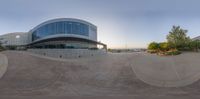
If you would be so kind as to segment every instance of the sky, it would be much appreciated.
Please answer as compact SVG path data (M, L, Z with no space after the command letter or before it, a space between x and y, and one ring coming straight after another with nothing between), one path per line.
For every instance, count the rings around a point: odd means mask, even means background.
M200 0L0 0L0 35L13 32L26 32L33 28L37 25L48 20L56 18L76 18L85 20L90 22L94 24L98 27L98 41L99 41L108 45L108 48L143 48L147 47L150 42L154 41L159 42L166 41L166 36L169 32L173 25L179 25L184 29L188 29L188 35L192 38L200 35Z

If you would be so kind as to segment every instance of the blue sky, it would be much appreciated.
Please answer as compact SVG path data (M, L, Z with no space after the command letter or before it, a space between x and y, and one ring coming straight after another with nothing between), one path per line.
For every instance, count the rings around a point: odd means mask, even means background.
M107 44L109 48L142 48L147 46L149 42L154 41L165 41L166 36L170 30L173 25L179 25L183 28L189 30L188 35L192 38L200 35L200 0L0 0L0 34L3 34L13 32L24 32L28 31L34 27L42 22L46 21L50 19L59 18L76 18L85 20L97 25L98 29L98 41L100 41Z

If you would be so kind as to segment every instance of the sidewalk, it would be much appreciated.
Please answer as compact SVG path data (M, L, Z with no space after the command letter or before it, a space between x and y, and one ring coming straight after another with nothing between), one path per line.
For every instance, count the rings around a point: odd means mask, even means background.
M8 64L8 60L6 56L0 53L0 78L3 76L7 69Z
M151 85L159 86L164 87L179 87L189 85L199 80L200 78L200 72L199 74L200 68L199 63L200 54L198 53L183 53L183 54L175 56L171 56L165 57L154 55L143 55L141 54L134 58L135 60L132 65L133 70L139 79Z

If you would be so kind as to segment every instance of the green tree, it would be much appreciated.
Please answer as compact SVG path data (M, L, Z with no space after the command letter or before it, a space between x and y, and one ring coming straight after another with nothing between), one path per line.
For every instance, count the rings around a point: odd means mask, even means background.
M189 44L190 39L187 35L187 33L188 31L181 28L179 27L181 26L173 26L171 30L167 36L167 40L171 47L173 47L177 49L185 49L183 48L187 47L188 42Z

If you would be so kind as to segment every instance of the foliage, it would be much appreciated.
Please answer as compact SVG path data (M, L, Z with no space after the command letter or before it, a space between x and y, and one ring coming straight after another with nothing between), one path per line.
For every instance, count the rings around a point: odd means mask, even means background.
M171 50L166 52L165 55L177 55L181 54L181 52L175 49L176 50Z
M187 33L188 31L181 28L179 27L181 26L173 26L171 30L167 36L167 40L171 47L177 48L178 49L182 49L186 47L190 40L190 39L187 35Z
M148 50L158 50L159 48L159 44L155 42L151 42L148 47Z
M179 27L181 26L173 26L171 30L167 36L167 42L163 42L159 43L153 42L149 44L148 48L148 52L151 53L157 53L159 55L178 55L182 53L179 51L197 51L197 53L200 48L200 40L191 40L187 35L187 30L185 30L181 28Z
M155 53L159 52L168 51L170 48L169 44L166 42L156 43L158 42L153 42L149 44L148 48L148 52L151 53Z
M147 52L152 54L157 53L157 50L147 50Z
M3 46L2 46L0 42L0 51L1 51L5 50Z
M200 49L200 40L192 40L191 42L190 40L189 47L190 49L194 51L198 52L198 49Z
M108 52L112 52L112 49L108 49Z
M168 51L170 48L169 44L166 42L163 42L159 43L159 49L162 51Z

